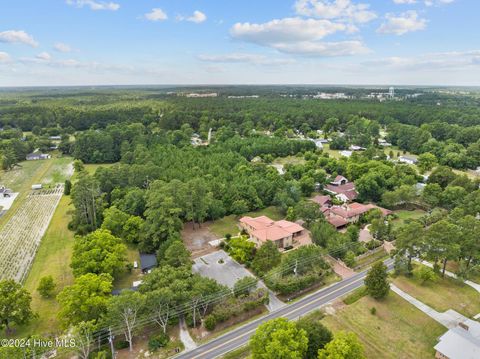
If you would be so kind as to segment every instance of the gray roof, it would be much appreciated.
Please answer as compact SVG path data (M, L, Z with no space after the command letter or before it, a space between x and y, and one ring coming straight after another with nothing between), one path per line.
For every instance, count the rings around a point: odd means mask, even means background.
M157 266L157 259L155 254L140 254L140 262L141 270L144 271L153 268Z
M439 343L434 348L439 352L451 359L476 359L480 358L480 323L469 319L462 324L468 326L468 330L461 328L463 327L458 326L451 329L441 337Z

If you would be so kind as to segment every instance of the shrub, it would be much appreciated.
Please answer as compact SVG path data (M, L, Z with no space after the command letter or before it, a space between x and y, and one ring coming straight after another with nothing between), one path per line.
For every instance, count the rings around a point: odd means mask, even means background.
M129 348L129 342L125 340L119 340L114 343L114 348L117 350L126 349L124 348Z
M422 286L423 285L429 282L434 282L436 279L436 274L431 268L422 265L416 272L417 276L421 281Z
M209 315L205 318L204 323L204 325L207 330L211 331L215 329L217 322L217 320L215 316L213 315Z
M362 286L351 293L344 298L343 301L346 305L349 305L354 303L363 297L367 295L367 290L365 286Z
M344 262L348 267L352 267L355 266L355 253L351 252L353 251L348 251L345 256L344 258Z
M372 307L370 310L370 313L373 315L377 314L376 313L376 307Z
M162 333L158 335L149 339L148 344L149 351L154 351L158 350L158 349L166 346L170 340L169 336L166 334Z
M189 328L193 328L194 326L193 318L192 313L188 313L185 317L185 321L187 325ZM196 317L196 323L195 323L197 327L201 324L201 320L200 315L197 314Z
M234 284L234 289L233 289L235 297L245 296L249 294L252 290L254 290L257 285L258 281L258 279L253 277L247 276L240 279Z
M225 234L225 238L228 242L232 237L233 236L229 233L226 233L228 234Z
M37 289L40 294L43 298L48 298L52 296L56 285L51 275L40 278L40 282L39 285Z

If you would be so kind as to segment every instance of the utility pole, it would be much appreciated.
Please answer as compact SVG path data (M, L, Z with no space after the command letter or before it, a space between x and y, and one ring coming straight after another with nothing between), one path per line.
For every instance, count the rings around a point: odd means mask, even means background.
M115 357L115 352L114 348L113 343L114 336L112 336L112 332L110 326L109 328L109 339L111 350L112 355L112 359L116 358Z
M295 265L294 270L293 270L295 275L297 276L297 271L298 263L298 259L295 260Z

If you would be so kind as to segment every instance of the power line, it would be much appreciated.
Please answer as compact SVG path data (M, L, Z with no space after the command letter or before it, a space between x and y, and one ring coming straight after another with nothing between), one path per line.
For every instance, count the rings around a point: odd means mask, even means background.
M168 310L170 318L179 317L194 310L202 306L208 306L219 302L233 293L231 289L228 289L203 298L193 305L191 301L178 305L174 310ZM284 273L287 273L296 267L307 264L312 261L318 259L317 257L308 257L306 258L301 258L290 264L269 272L259 278L264 281ZM123 325L117 325L117 326L109 328L107 333L105 328L96 332L103 333L96 337L92 342L103 341L109 338L114 334L123 334ZM133 329L137 329L157 321L152 317L153 313L144 314L144 318L137 321L133 327ZM325 253L332 256L349 249L357 243L351 242L353 243L348 243L332 251ZM249 288L248 284L236 289L240 290Z

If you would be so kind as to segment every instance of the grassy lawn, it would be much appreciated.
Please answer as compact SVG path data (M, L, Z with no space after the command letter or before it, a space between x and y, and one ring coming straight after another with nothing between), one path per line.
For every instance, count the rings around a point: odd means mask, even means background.
M244 346L239 348L228 353L221 357L221 359L242 359L249 358L251 353L250 349L251 348L247 345Z
M73 249L74 235L67 227L70 217L68 211L72 208L70 204L70 198L63 195L46 232L43 238L28 276L25 283L25 287L32 294L32 309L38 314L38 318L34 320L27 326L18 328L16 336L20 337L24 337L29 334L34 334L55 333L60 331L57 317L57 313L59 309L58 305L54 298L50 299L43 299L36 290L41 278L48 275L52 275L57 286L55 295L65 287L73 282L73 276L69 266Z
M323 151L324 153L328 153L330 156L330 157L338 159L342 157L340 154L341 151L339 150L334 150L330 149L330 145L328 144L323 144Z
M418 209L414 210L398 210L393 212L398 216L398 218L392 221L392 223L394 227L398 227L404 224L406 220L411 219L416 219L421 218L424 214L425 216L426 212L422 210Z
M479 293L469 286L453 279L448 277L442 278L439 276L435 282L422 285L419 279L415 275L411 277L399 276L393 279L393 283L412 296L430 306L436 310L441 312L452 309L468 317L472 317L480 312L480 297Z
M460 262L450 261L448 262L447 263L447 270L453 273L455 273L458 271L459 263ZM479 270L475 272L474 272L469 275L468 279L475 283L480 284L480 270Z
M208 225L208 229L215 234L223 238L227 233L234 235L238 234L240 231L238 227L238 221L241 216L238 216L233 215L229 215L222 218L223 219L216 220L209 224ZM272 206L264 209L251 212L247 213L242 216L250 216L255 217L264 215L269 217L274 220L279 220L283 218L283 215L277 207Z
M335 314L327 316L321 321L333 331L343 330L355 332L364 345L367 358L434 358L434 346L437 342L437 338L448 330L414 307L397 295L392 291L384 301L377 301L369 297L364 297L352 304L338 309ZM372 315L370 311L372 307L376 307L376 314Z
M72 157L59 157L54 159L54 163L47 171L42 179L42 183L49 184L64 183L66 179L70 178L73 169L72 165L73 159Z
M133 283L141 278L141 271L138 267L137 269L132 269L132 271L126 273L114 282L114 289L120 289L131 288ZM139 267L140 265L140 255L138 250L132 246L127 248L127 258L129 263L133 264L134 261L137 261Z
M273 164L279 164L283 165L290 164L303 164L306 162L304 158L302 157L292 156L288 156L286 157L279 157L275 159L272 163Z
M96 170L100 167L109 167L115 164L113 163L106 163L102 164L86 164L84 165L86 170L89 174L94 174Z

